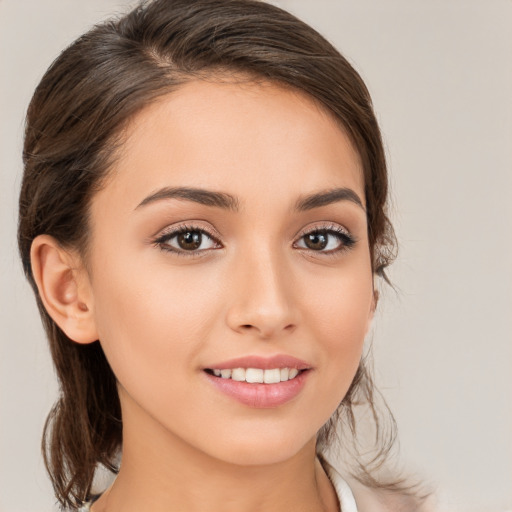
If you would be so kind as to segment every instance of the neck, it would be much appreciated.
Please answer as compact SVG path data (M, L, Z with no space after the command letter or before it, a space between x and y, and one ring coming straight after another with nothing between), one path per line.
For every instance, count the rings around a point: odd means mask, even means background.
M123 411L123 452L120 472L112 486L93 506L93 512L131 512L149 510L153 512L170 512L187 510L187 512L244 512L293 510L297 512L338 512L338 501L334 490L315 454L315 439L311 440L297 453L288 459L270 464L248 465L233 464L210 456L176 437L150 420L134 421Z

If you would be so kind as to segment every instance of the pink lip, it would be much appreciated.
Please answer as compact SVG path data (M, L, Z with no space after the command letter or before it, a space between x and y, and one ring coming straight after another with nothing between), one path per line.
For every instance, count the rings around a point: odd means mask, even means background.
M280 368L294 368L301 370L309 369L313 366L304 361L288 355L281 354L269 357L255 356L247 356L233 359L226 361L213 364L206 368L213 369L218 369L249 368L269 369Z
M220 391L243 404L256 408L273 408L287 403L300 393L313 366L304 361L285 354L280 354L269 357L251 355L216 363L204 369L218 369L251 368L268 369L295 368L303 371L293 379L273 384L251 383L236 381L215 376L208 372L204 372L205 377Z
M308 376L312 372L309 370L304 370L293 379L273 384L249 383L242 381L236 381L227 378L217 377L207 372L203 372L205 376L217 389L241 403L248 406L256 408L274 408L282 405L288 402L298 395L304 386Z

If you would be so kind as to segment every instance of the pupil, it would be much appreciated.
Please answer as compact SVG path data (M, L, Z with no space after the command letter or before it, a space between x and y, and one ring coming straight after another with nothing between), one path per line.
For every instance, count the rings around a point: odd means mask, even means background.
M316 250L323 249L327 246L327 239L326 232L318 232L312 233L307 235L305 241L308 248Z
M178 243L182 249L189 250L197 249L201 244L201 240L202 236L200 232L196 231L190 231L182 233L178 236Z

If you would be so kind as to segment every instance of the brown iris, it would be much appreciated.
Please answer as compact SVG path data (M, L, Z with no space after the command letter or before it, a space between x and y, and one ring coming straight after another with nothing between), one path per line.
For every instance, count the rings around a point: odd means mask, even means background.
M306 246L310 249L315 250L322 250L327 246L328 240L327 231L316 231L316 232L308 234L304 236Z
M198 248L201 244L202 238L202 234L198 231L185 231L187 232L180 233L177 238L178 243L180 247L185 250L194 250Z

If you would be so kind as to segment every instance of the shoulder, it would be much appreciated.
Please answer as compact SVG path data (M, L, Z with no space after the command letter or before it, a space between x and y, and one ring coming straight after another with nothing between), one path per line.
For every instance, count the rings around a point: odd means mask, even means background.
M331 464L324 459L322 464L336 490L340 502L341 508L344 512L433 512L431 501L428 497L421 497L420 493L416 492L397 491L383 488L382 489L369 487L363 484L354 478L348 478L344 476Z

